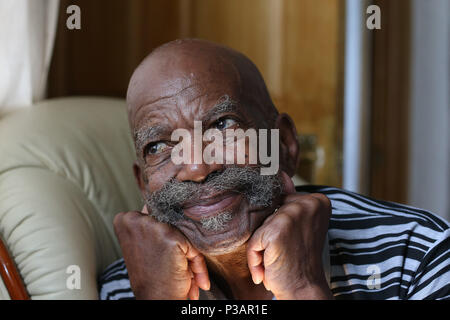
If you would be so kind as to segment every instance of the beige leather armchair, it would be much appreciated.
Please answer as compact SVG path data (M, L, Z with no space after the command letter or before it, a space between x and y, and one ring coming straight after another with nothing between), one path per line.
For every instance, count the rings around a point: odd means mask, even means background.
M134 160L134 149L129 131L124 100L101 98L63 98L45 101L27 109L12 112L0 117L0 236L6 249L0 256L0 268L3 279L0 283L0 299L22 298L27 295L32 299L98 299L96 277L108 265L122 255L113 230L112 221L115 214L121 211L133 210L142 208L141 198L132 174L132 164ZM13 289L21 280L24 285L25 295ZM78 274L81 285L79 289L69 284ZM14 266L18 272L14 281ZM8 254L11 259L8 264Z

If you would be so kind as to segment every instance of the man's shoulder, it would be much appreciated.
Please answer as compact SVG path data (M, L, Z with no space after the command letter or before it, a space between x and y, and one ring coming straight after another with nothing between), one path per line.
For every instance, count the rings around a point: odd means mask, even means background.
M388 229L397 225L402 225L406 229L424 228L428 229L427 234L435 234L435 238L439 238L443 231L450 229L450 224L436 214L424 209L394 202L381 200L366 196L340 188L320 185L304 185L295 187L298 192L321 193L327 196L330 200L332 204L332 211L331 226L338 228L345 228L370 229L384 226Z
M450 285L447 285L450 275L448 264L450 233L449 223L430 211L393 202L379 200L335 187L307 185L295 188L298 192L321 193L327 196L332 204L332 214L330 221L328 234L330 251L331 271L331 282L333 294L340 299L418 299L447 297L450 289ZM378 282L370 283L374 271L378 276Z

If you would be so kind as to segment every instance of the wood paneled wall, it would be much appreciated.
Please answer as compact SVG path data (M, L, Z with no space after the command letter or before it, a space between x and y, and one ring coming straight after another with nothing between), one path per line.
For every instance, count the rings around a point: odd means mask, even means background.
M340 166L341 134L342 130L340 84L343 41L341 32L343 27L342 10L342 2L333 0L318 1L312 0L290 0L284 1L274 0L226 1L192 0L191 28L189 33L193 36L220 42L242 51L253 60L263 74L272 97L278 109L291 115L300 134L317 134L319 151L324 156L318 161L319 168L314 182L335 185L341 185Z
M380 7L382 14L382 22L381 29L374 31L373 53L371 122L370 165L370 195L377 198L404 203L407 202L409 134L410 84L410 56L411 0L378 0L374 2Z
M75 3L80 6L82 14L82 30L71 30L65 28L66 13L65 8L74 1L62 0L60 18L54 57L49 79L49 96L82 95L103 95L124 97L129 79L135 67L151 49L163 43L177 38L188 37L203 38L228 45L242 52L251 58L262 72L274 101L280 111L290 113L300 134L316 134L320 156L315 183L341 186L340 164L342 121L342 93L343 31L344 27L343 10L344 0L185 0L107 0L79 0Z

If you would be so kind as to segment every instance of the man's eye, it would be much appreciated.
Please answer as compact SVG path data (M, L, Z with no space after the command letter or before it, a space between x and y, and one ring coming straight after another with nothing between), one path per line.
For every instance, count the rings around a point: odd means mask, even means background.
M148 149L147 150L146 154L150 154L155 155L153 154L158 154L164 151L168 146L166 143L162 142L153 142L155 143L150 143L146 149Z
M237 124L237 121L231 118L221 118L214 123L213 127L218 128L216 129L223 130L229 128Z

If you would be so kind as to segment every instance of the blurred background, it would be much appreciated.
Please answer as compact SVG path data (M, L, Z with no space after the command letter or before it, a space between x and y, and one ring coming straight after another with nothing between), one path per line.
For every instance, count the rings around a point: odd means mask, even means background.
M377 198L409 204L428 209L450 219L450 146L449 137L450 105L449 92L450 57L450 2L446 0L225 0L56 0L14 1L3 0L1 17L10 21L11 25L2 26L0 33L2 43L10 41L21 19L28 19L28 26L24 33L40 32L35 49L32 38L20 53L30 52L28 60L39 65L37 80L39 92L30 94L28 105L39 99L83 95L125 97L129 78L140 61L154 48L171 40L188 37L207 39L227 45L244 53L257 65L264 77L275 104L280 111L291 115L297 126L301 147L301 163L298 175L310 183L341 187ZM26 106L28 101L14 102L4 80L0 91L1 107L5 109ZM4 46L0 64L10 84L13 67L23 70L23 65L5 62L9 56L18 54ZM66 11L70 5L78 5L81 15L81 29L68 29L66 23L71 13ZM380 10L380 29L369 29L366 22L371 15L366 9L375 4ZM15 44L20 46L28 40L15 37ZM7 5L15 11L5 11Z

